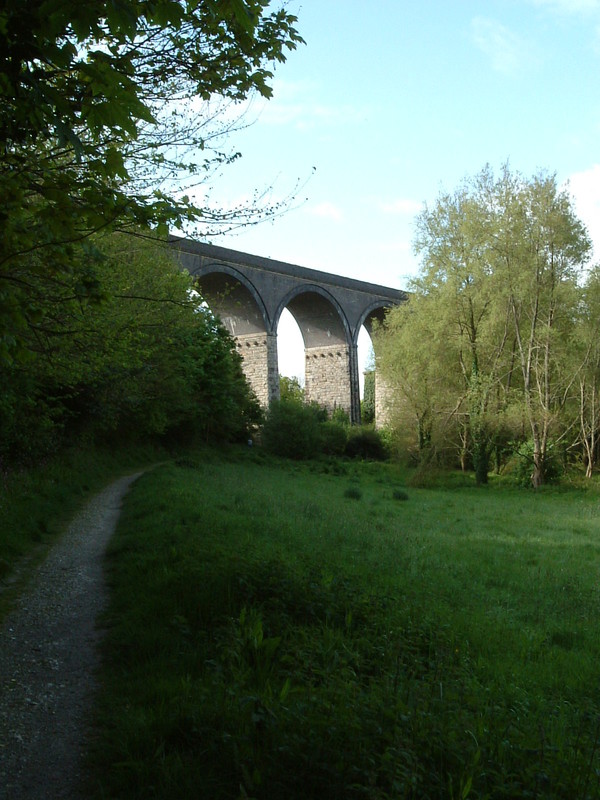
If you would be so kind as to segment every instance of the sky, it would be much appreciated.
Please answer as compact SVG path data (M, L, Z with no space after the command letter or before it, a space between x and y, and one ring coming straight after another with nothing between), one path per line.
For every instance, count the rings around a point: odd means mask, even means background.
M556 174L559 185L568 184L576 212L588 228L600 260L600 0L370 0L289 0L286 10L298 16L297 29L306 41L275 70L272 100L252 102L246 118L253 124L233 135L230 143L243 156L224 170L213 190L213 198L230 205L269 188L274 202L299 189L287 212L271 221L212 240L225 247L400 289L419 272L419 263L412 250L415 218L425 203L433 203L443 190L450 192L489 164L497 174L505 163L528 178L541 170ZM280 373L302 376L302 340L295 322L283 317L278 330ZM364 364L368 338L361 337L359 349Z

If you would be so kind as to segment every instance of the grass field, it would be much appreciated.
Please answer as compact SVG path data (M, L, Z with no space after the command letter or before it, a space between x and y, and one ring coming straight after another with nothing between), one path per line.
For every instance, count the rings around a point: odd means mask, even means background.
M109 611L96 744L92 755L98 796L113 798L378 798L595 798L600 796L600 637L600 495L592 490L534 492L504 488L412 489L393 465L334 462L303 465L269 460L252 451L227 458L212 452L157 469L140 480L127 501L107 562L113 600Z

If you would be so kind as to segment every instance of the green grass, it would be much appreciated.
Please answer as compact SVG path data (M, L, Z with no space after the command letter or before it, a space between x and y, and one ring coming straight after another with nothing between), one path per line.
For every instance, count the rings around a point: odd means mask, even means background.
M18 470L0 477L0 620L7 611L15 593L29 577L33 568L44 556L52 542L61 534L85 499L105 485L111 479L141 465L155 462L165 457L164 452L152 447L138 447L108 452L100 450L75 450L62 454L56 459L50 459L37 468Z
M96 742L92 755L97 796L115 798L378 798L598 798L600 702L598 682L600 603L600 497L591 491L533 493L502 488L415 489L390 465L327 463L304 465L270 461L255 453L227 460L216 454L163 467L141 478L129 496L107 561L112 590Z

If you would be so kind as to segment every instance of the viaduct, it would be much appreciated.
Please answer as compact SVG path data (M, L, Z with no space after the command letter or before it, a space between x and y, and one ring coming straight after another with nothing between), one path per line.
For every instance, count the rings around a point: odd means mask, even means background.
M277 344L277 328L281 312L287 307L299 326L305 346L305 396L308 401L315 401L329 410L340 408L348 413L352 422L360 422L359 372L357 350L358 336L362 325L371 335L374 320L382 321L386 309L405 301L408 295L402 291L248 254L218 246L172 237L170 243L180 267L198 279L201 292L212 310L235 339L238 350L242 357L244 371L261 404L265 406L279 397L279 378Z

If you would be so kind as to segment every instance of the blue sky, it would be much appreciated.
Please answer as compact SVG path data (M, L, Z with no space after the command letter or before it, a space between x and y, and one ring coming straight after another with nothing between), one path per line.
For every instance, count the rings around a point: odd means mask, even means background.
M569 180L577 211L600 248L600 0L371 0L290 0L287 8L298 16L297 28L306 41L275 73L273 100L253 103L248 114L255 123L234 135L230 144L242 152L242 159L227 168L212 194L224 203L235 203L272 184L274 201L290 192L298 181L303 185L294 208L275 220L214 241L224 246L342 275L400 288L419 270L412 248L414 218L425 202L433 202L442 190L453 191L464 177L478 173L488 162L496 172L504 163L528 177L542 168L556 174L560 184ZM280 372L298 374L297 353L292 357L294 330L281 331Z

